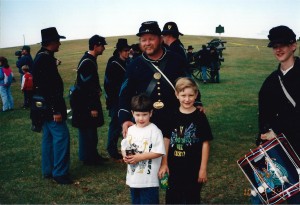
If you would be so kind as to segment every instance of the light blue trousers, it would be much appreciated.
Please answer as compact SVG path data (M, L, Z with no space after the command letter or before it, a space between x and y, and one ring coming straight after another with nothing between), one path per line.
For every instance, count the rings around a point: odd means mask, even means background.
M2 100L3 105L2 110L5 111L9 110L14 108L14 104L13 99L11 92L11 86L0 86L0 93Z
M51 173L53 177L67 175L69 171L70 161L70 138L69 131L67 125L65 121L59 123L52 121L46 121L43 125L42 151L42 173L45 177L45 175L51 175Z

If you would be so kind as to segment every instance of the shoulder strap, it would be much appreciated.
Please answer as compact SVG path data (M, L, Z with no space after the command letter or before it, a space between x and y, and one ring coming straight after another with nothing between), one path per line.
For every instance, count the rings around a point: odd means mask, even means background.
M116 63L118 65L125 71L126 71L124 67L119 63L116 61L112 61L112 63Z
M77 85L77 82L78 72L80 68L84 62L89 60L90 61L96 66L96 65L91 59L87 58L83 60L82 60L78 66L76 72L76 77L74 85Z
M283 90L284 93L287 98L292 104L295 108L296 107L296 103L292 97L290 95L286 89L284 85L280 76L278 74L279 81Z
M161 61L160 69L159 67L155 65L151 62L145 59L141 55L141 57L151 70L155 73L155 72L159 72L163 77L164 80L168 82L168 83L174 90L175 92L175 87L173 85L167 77L163 72L163 71L165 68L167 61L168 60ZM152 85L151 84L153 85L153 81L155 80L152 80L149 85L147 89L148 92L148 88ZM154 90L152 89L150 93ZM152 86L153 88L156 86ZM156 84L156 79L155 82Z
M77 72L83 63L84 62L88 60L91 61L96 67L96 65L91 59L87 58L83 60L82 60L77 69Z
M49 55L49 52L47 51L43 51L45 52L41 52L36 55L39 55L44 54Z
M36 54L34 61L35 62L40 59L41 56L44 55L49 55L49 52L47 51L43 51L45 52L40 52Z
M173 89L175 92L175 87L173 85L167 77L162 71L163 70L159 69L159 67L155 65L151 62L150 62L153 67L154 67L156 71L158 71L169 84Z

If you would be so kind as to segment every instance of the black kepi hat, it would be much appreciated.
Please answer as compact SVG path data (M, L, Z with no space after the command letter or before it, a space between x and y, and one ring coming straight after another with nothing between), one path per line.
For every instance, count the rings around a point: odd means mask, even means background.
M25 45L20 49L23 50L27 50L25 51L30 52L30 46Z
M175 22L167 22L164 26L163 28L162 35L166 35L170 34L179 35L183 36L183 34L179 32L177 25Z
M275 28L270 29L268 37L270 41L268 44L268 47L272 47L276 44L287 44L285 45L291 44L296 42L296 36L292 29L289 28L289 27L281 25L282 26L273 27Z
M64 36L59 35L55 27L51 27L47 28L41 30L42 43L45 42L49 42L60 39L66 39L66 37Z
M141 35L146 34L150 34L159 35L160 37L161 33L161 29L159 27L157 22L155 21L147 21L142 23L138 33L136 35L140 37Z
M100 45L107 45L107 44L104 37L97 35L92 36L89 40L89 46Z

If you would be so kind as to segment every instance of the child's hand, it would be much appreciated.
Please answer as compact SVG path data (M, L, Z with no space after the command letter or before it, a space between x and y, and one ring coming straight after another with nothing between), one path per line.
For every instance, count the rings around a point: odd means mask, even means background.
M198 181L200 183L206 183L207 181L207 174L206 169L201 169L199 170Z
M142 161L141 156L141 154L136 153L136 154L128 156L123 157L125 158L124 161L128 164L135 164L139 162L140 161Z
M269 130L267 133L261 134L261 139L264 140L270 140L276 138L276 135L273 130Z
M123 160L126 164L129 164L129 161L127 156L125 156L124 155Z
M169 169L167 165L161 165L160 170L159 168L158 176L160 180L165 174L166 173L170 174L169 173Z

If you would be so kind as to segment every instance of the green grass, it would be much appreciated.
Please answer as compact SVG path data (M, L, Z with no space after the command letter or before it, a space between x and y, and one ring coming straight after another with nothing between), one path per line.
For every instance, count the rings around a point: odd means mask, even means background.
M224 54L225 61L222 65L220 73L221 84L200 84L200 88L207 115L211 125L215 139L212 141L208 172L209 181L203 188L202 195L203 203L212 204L249 204L249 197L244 195L244 190L251 186L235 162L255 147L254 140L257 133L257 95L263 81L270 72L275 69L277 63L273 57L271 50L265 47L268 41L264 40L233 38L224 38L227 42ZM16 58L13 53L19 48L12 48L0 49L0 55L7 57L18 81L11 86L15 103L15 108L14 112L0 113L0 204L37 204L48 203L97 204L130 203L129 189L125 184L126 166L109 161L106 165L97 167L84 167L78 159L78 145L77 130L69 124L71 139L71 176L78 183L70 186L61 186L50 180L43 180L41 174L41 134L30 131L29 111L20 109L23 99L20 89L18 72L15 66ZM68 89L74 81L76 74L74 70L87 47L87 40L79 40L75 41L63 41L59 52L55 55L62 63L59 69L65 83L65 96L67 96ZM103 55L98 57L99 73L102 84L107 60L112 54L118 37L107 38L108 44ZM200 49L202 45L208 42L215 37L183 36L181 39L185 47L192 44L196 51ZM102 155L108 156L105 149L109 119L106 110L105 113L106 124L98 130L99 136L99 150ZM129 44L135 43L139 40L134 36L127 36ZM41 45L31 45L33 57ZM161 191L161 203L164 203L164 191ZM104 109L105 101L102 95L102 102Z

